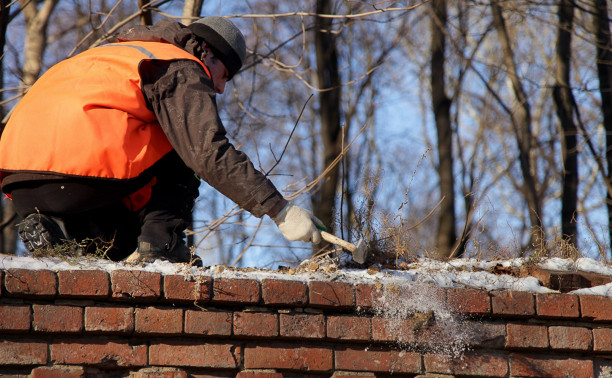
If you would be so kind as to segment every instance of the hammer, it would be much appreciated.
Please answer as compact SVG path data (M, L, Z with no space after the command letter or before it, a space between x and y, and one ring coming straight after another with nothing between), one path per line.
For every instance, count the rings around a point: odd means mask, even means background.
M356 245L355 245L337 237L325 231L321 231L321 235L323 239L330 243L338 245L348 250L352 253L352 257L354 261L361 264L364 263L367 256L367 247L365 242L363 239L359 239Z

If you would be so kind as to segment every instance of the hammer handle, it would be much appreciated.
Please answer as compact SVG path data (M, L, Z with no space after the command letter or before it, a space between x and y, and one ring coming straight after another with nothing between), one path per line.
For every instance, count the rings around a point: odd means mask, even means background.
M356 249L355 245L337 237L325 231L321 231L321 235L323 239L333 244L339 245L340 246L352 252Z

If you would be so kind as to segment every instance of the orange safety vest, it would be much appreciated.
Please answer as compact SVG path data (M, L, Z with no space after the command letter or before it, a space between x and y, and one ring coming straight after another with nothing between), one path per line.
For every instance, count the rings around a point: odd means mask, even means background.
M113 179L127 179L136 177L173 149L152 111L148 109L141 88L138 66L142 60L159 60L190 59L200 63L210 78L210 73L200 60L182 49L169 43L131 41L106 45L83 52L52 67L35 83L16 107L0 139L0 172L50 172L60 174Z

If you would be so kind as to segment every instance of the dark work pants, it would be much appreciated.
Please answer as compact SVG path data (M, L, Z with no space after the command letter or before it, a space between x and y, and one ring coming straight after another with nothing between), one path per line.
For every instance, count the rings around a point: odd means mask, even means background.
M183 232L188 225L195 200L198 195L199 181L194 174L180 159L174 151L167 155L156 164L139 180L107 180L80 178L67 178L61 181L51 180L36 180L15 184L5 189L12 197L16 211L22 217L38 212L59 218L64 222L68 238L80 241L87 240L113 242L113 247L106 253L111 260L121 260L137 249L138 241L147 241L153 246L172 250L182 239ZM151 198L143 208L133 211L124 205L124 198L137 190L154 178L155 182L151 191Z

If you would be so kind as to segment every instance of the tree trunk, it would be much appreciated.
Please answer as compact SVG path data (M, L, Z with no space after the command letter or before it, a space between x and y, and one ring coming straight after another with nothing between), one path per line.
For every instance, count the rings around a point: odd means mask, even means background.
M531 127L532 123L530 105L518 74L518 68L514 61L513 47L498 0L492 0L491 5L494 25L498 34L502 49L502 58L511 82L517 106L513 110L512 118L519 152L519 164L523 178L522 191L528 207L528 213L531 229L531 238L528 244L528 248L540 247L541 236L544 232L542 225L541 199L537 191L536 183L535 170L532 166L532 141L533 137Z
M183 8L182 16L181 21L182 24L187 25L191 24L195 16L196 17L200 17L202 10L203 0L185 0Z
M575 219L577 212L578 188L579 177L578 164L577 137L577 129L574 119L573 104L574 100L570 85L571 45L573 27L574 9L573 0L560 0L558 7L558 20L559 20L556 51L556 81L553 91L553 97L561 128L562 153L563 163L562 204L561 216L563 237L570 243L576 247L578 238L577 224Z
M152 16L151 12L149 9L142 11L140 15L140 24L143 25L152 25ZM147 0L138 0L138 8L142 10L144 5L150 2Z
M17 246L17 235L15 227L14 212L14 208L11 201L6 199L0 198L0 224L4 225L0 229L0 253L15 254ZM0 0L0 58L0 84L0 88L4 88L4 50L6 39L6 31L9 20L9 11L11 0ZM5 125L1 122L4 118L5 114L4 106L0 105L0 134L1 135ZM0 103L3 99L3 92L0 92ZM0 197L4 197L1 192Z
M26 35L24 45L24 61L22 72L23 94L34 83L39 76L42 68L42 63L44 51L46 47L47 30L48 20L59 0L45 0L38 9L36 6L37 2L26 0L20 0L26 24ZM11 254L15 254L17 247L17 233L13 222L6 225L2 232L2 248L4 253ZM2 211L2 217L4 223L11 219L17 219L12 201L5 201Z
M451 100L445 93L445 54L447 11L446 0L435 0L431 3L433 10L433 16L431 20L431 70L430 74L432 102L438 140L438 172L441 197L445 198L440 207L439 225L436 240L437 257L447 257L451 254L457 238L455 224L453 161L453 137L450 114ZM461 255L459 250L456 255Z
M315 45L318 85L323 91L319 93L321 128L321 138L323 145L323 163L325 169L341 153L340 101L341 91L338 67L338 54L336 46L335 36L331 32L332 20L328 18L316 17L315 38ZM313 206L315 215L329 227L333 224L336 191L339 180L339 170L337 166L326 176L321 186L317 203ZM332 7L331 0L316 0L316 14L331 14Z
M6 32L10 14L9 11L11 0L0 0L0 88L4 88L4 69L3 71L4 63L4 49L6 41ZM0 122L4 117L5 113L3 105L0 105ZM0 125L0 135L1 135L4 125ZM0 92L0 102L3 98L3 92Z
M612 182L612 62L612 41L606 0L593 0L593 24L596 37L596 52L597 50L596 62L599 80L599 87L601 99L601 109L603 116L603 124L606 134L606 148L607 178L608 182ZM607 196L607 203L609 227L609 241L612 240L612 194L608 189ZM612 258L612 253L609 257Z
M37 2L26 0L20 0L22 7L22 11L25 17L26 23L26 36L24 46L24 61L22 77L22 81L26 88L33 84L40 74L42 64L43 54L46 47L47 29L48 21L51 14L59 0L45 0L39 8L36 7Z
M186 0L184 4L182 16L181 21L184 25L189 25L192 21L193 17L198 17L201 13L203 4L203 0ZM192 233L188 233L186 242L187 246L193 246L195 243L195 235ZM194 230L194 223L193 210L189 216L189 222L188 229Z

